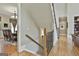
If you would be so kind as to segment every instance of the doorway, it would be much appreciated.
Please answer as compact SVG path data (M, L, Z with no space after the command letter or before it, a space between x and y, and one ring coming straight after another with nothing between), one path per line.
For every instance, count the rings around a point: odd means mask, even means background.
M59 35L63 35L67 36L67 27L68 29L67 17L59 17Z

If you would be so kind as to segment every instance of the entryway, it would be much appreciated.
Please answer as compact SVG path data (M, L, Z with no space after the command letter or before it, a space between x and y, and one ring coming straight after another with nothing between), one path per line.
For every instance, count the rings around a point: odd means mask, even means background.
M63 35L67 36L67 27L68 29L67 17L65 16L63 17L59 17L59 34L60 36Z

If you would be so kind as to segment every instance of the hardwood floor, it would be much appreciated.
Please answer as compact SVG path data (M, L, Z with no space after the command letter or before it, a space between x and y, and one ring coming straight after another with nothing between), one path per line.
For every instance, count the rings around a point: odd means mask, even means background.
M79 56L79 47L75 46L72 41L73 40L68 40L66 36L60 36L59 40L58 41L54 47L52 49L49 54L49 56ZM17 46L11 45L5 45L4 48L5 49L4 52L10 56L34 56L34 55L26 51L25 51L18 53L17 50Z
M11 55L15 53L16 52L18 54L16 46L10 44L6 44L4 47L4 53L9 54L7 55Z
M8 44L4 46L4 53L8 55L9 56L35 56L35 55L26 51L23 51L19 53L17 50L17 46Z
M49 56L78 56L79 54L79 48L73 44L72 40L68 40L66 36L60 36L60 37L57 43L52 49L49 54Z

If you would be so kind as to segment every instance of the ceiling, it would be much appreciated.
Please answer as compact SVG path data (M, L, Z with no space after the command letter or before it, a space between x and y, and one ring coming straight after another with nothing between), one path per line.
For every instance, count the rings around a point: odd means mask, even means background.
M9 17L14 14L13 13L15 10L17 14L17 4L13 3L0 3L0 15L9 16Z
M52 20L52 16L50 6L50 4L46 3L33 3L29 4L23 4L24 8L25 6L26 12L28 12L34 22L36 22L39 27L42 28L47 28L48 31L51 31L52 29L52 22L53 24Z

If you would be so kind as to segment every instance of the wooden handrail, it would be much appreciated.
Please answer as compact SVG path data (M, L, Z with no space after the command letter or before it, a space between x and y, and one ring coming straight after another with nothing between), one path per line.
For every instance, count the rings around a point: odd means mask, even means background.
M33 39L33 38L26 34L25 36L29 38L29 39L35 43L43 49L44 49L44 47Z

